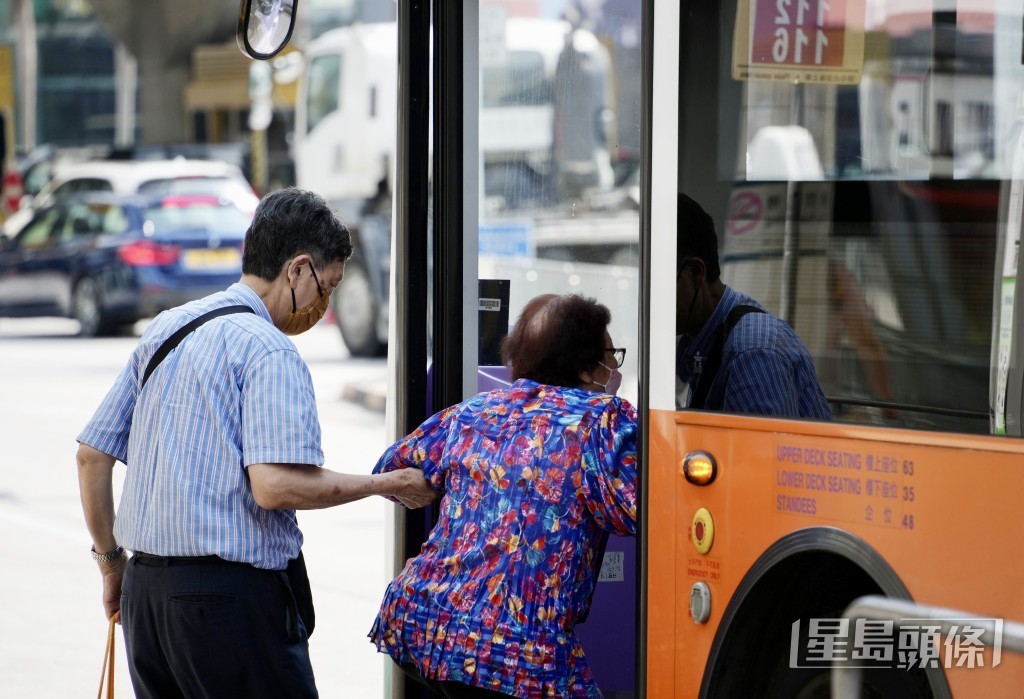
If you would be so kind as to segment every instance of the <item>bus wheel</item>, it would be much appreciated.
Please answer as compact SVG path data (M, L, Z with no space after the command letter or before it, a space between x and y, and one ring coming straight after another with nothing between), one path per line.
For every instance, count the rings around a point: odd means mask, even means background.
M71 312L73 318L79 322L80 327L79 336L89 338L107 334L111 331L111 326L102 309L102 299L99 285L96 280L90 277L84 277L77 282L72 293Z
M383 356L386 351L386 344L379 339L377 333L377 320L379 313L379 302L374 293L367 269L361 259L353 258L346 263L344 279L335 294L335 319L345 344L351 354L356 357L370 357Z

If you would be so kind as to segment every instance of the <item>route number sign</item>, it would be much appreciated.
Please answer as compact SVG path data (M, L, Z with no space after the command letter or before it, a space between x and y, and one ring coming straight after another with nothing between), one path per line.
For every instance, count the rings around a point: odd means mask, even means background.
M756 79L806 83L841 84L855 84L859 82L863 65L864 27L864 0L739 0L734 38L733 77L738 80Z

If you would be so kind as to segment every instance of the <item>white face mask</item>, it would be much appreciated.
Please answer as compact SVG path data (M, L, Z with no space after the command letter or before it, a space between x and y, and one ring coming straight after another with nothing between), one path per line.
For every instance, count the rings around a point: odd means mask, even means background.
M620 371L616 368L609 367L602 362L598 362L601 366L609 370L609 375L607 380L603 383L599 382L595 379L591 382L603 389L607 393L615 396L621 385L622 376Z

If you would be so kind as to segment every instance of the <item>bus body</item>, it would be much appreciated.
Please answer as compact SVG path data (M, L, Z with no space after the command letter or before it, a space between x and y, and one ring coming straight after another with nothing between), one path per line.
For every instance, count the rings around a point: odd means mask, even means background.
M968 659L959 638L897 632L873 649L886 662L870 663L872 647L855 629L871 629L869 620L838 634L841 611L859 595L878 594L967 612L968 618L1024 619L1024 548L1014 532L1024 463L1016 410L996 398L1007 394L1018 407L1020 307L1015 291L1019 229L1018 107L1024 87L1021 65L1021 7L955 1L907 10L907 4L849 2L819 26L846 54L799 62L785 41L815 35L814 16L839 4L738 2L711 6L654 4L651 140L649 356L644 516L646 696L828 696L830 666L845 663L894 669L866 671L867 696L1010 696L1024 683L1024 660L989 647ZM724 282L758 299L793 326L810 350L834 420L817 423L681 410L671 385L673 336L654 321L675 311L656 290L674 285L674 192L682 190L702 203L717 223ZM683 477L684 458L695 451L712 453L720 468L713 484L696 486ZM925 638L938 657L924 661ZM658 181L678 172L671 189ZM800 149L811 142L810 166Z

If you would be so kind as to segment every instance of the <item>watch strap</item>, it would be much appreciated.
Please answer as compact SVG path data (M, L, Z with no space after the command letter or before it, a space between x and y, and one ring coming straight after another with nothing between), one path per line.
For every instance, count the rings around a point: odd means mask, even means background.
M121 557L124 553L124 548L118 545L113 549L104 553L99 553L95 550L95 546L91 547L91 555L94 560L101 563L111 562Z

